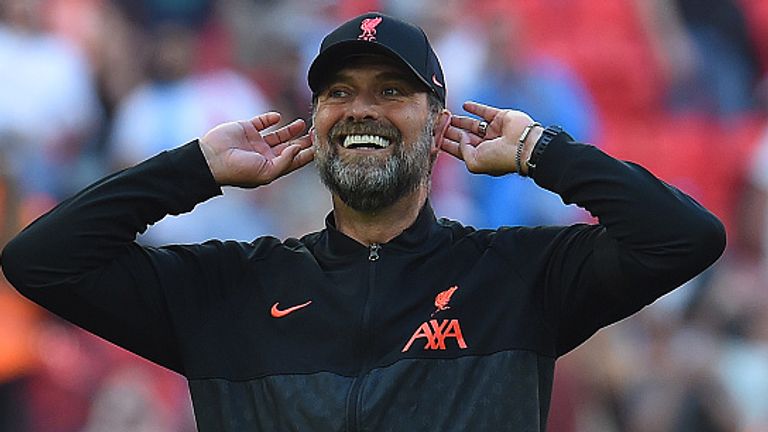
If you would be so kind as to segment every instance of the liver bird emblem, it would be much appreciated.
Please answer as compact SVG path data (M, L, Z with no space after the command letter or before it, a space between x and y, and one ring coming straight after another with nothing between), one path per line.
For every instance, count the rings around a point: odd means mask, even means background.
M372 41L376 40L376 27L382 22L383 18L381 17L374 18L368 18L364 19L361 23L360 29L362 30L362 34L357 38L359 39L368 41Z
M436 309L431 316L433 316L439 312L446 310L450 308L449 303L454 292L459 288L455 285L446 290L439 293L436 297L434 303Z

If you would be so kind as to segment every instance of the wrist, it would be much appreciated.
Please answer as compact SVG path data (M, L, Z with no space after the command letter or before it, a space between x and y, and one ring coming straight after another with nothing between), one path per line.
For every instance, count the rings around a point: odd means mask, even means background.
M526 174L530 176L535 176L538 165L542 156L550 142L562 135L566 136L569 139L573 139L559 126L550 126L540 131L539 135L531 149L529 156L525 163L526 167Z
M534 122L525 128L518 141L518 146L516 150L516 161L518 174L522 176L528 176L528 165L527 161L529 161L535 146L544 131L544 127L539 122Z
M216 163L217 159L215 153L205 141L205 137L204 137L197 140L199 146L209 170L216 183L220 185L222 184L220 180L217 172Z

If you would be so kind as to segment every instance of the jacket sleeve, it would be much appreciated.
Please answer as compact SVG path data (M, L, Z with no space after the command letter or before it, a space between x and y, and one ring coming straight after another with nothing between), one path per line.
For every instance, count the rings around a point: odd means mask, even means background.
M539 160L535 181L539 185L560 195L566 204L574 203L588 210L600 223L596 225L578 225L557 231L546 249L545 265L536 285L542 288L544 313L556 336L558 354L564 354L585 340L600 328L628 316L697 275L717 260L725 248L725 231L719 220L687 195L660 180L639 165L614 159L593 146L572 142L567 134L561 134L552 141Z
M221 193L208 168L196 141L174 150L162 153L136 166L112 175L94 184L62 203L27 227L6 246L0 259L6 277L20 293L60 316L131 351L176 371L182 372L182 365L164 291L154 265L159 259L177 263L175 272L183 273L185 265L167 250L141 247L135 243L136 234L168 214L176 215L191 210L196 204Z

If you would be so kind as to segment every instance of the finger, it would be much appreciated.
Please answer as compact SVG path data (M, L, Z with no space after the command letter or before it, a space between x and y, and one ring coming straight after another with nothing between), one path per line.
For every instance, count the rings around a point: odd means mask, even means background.
M300 168L308 164L313 161L315 156L316 148L310 147L302 150L297 153L294 157L289 168L289 172Z
M280 121L281 115L276 112L268 112L256 116L249 120L236 122L242 127L249 142L255 142L259 140L261 136L260 131L276 124Z
M262 114L258 115L250 120L251 124L259 131L261 131L278 123L281 118L281 114L277 112L269 112Z
M282 143L272 147L272 151L277 155L281 154L288 146L293 145L300 145L301 149L305 149L312 146L312 142L308 133L303 136L288 142Z
M502 110L498 108L476 102L472 101L466 101L463 105L464 110L470 113L478 116L484 119L490 123Z
M314 125L312 125L307 132L307 135L309 135L310 143L312 145L314 145L314 142L316 138L316 130Z
M458 143L465 137L471 145L476 146L484 140L484 139L473 133L467 133L466 129L456 127L451 125L445 132L445 136L454 141Z
M460 143L451 139L444 138L441 148L441 150L460 160L463 160L461 154Z
M272 159L272 163L274 172L273 179L281 176L291 171L291 167L293 160L301 150L300 146L296 145L289 145L281 154Z
M292 122L276 130L263 135L264 140L271 146L273 146L290 141L304 131L306 125L303 119L297 119Z
M466 132L462 132L462 137L459 143L459 147L461 158L466 164L468 168L472 171L472 168L477 165L476 160L477 151L475 147L470 144L468 135Z
M485 134L480 134L480 125L484 120L479 119L471 117L463 116L453 116L451 120L451 125L462 129L473 134L478 137L483 138L488 138L491 134L491 128L487 121L486 123L486 130Z
M460 115L452 115L450 125L469 131L477 130L476 127L481 120L473 117L464 116Z

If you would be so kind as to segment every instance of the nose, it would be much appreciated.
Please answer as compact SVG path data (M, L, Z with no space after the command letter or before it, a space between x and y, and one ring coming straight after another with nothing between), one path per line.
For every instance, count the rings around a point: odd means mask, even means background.
M380 115L379 108L376 99L372 96L365 93L358 93L350 103L347 118L350 121L374 120L378 120Z

